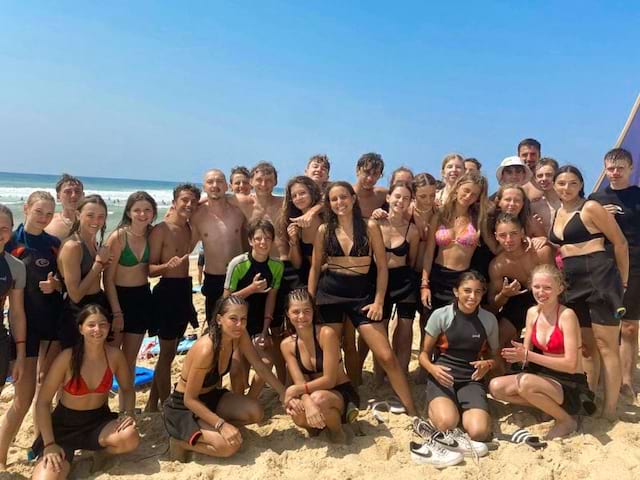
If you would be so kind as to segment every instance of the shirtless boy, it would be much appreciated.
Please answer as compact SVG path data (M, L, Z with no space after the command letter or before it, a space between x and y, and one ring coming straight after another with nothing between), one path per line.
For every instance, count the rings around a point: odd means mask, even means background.
M304 175L312 179L318 186L323 193L324 190L329 181L330 165L328 155L318 154L311 157L308 162Z
M376 153L366 153L359 158L356 168L356 181L353 187L357 195L363 218L369 218L375 210L383 206L386 201L387 189L375 186L377 182L382 176L384 168L384 162L382 156Z
M531 213L538 216L543 226L545 234L548 234L554 214L560 206L560 201L554 187L553 179L558 168L558 162L550 157L546 157L539 160L534 171L534 180L533 184L535 188L530 190L527 194L531 202Z
M203 183L203 189L207 197L206 202L201 204L190 220L193 241L202 241L205 259L204 280L202 292L206 299L206 317L208 321L218 298L222 297L227 266L230 260L246 250L245 218L239 208L231 204L225 195L228 187L224 173L216 168L205 172Z
M247 195L251 194L250 174L249 170L243 166L237 166L232 169L230 175L230 183L229 188L234 194Z
M83 183L79 178L64 173L56 184L56 191L57 199L62 205L62 211L54 214L52 221L45 230L47 233L56 237L62 241L68 237L72 226L76 219L76 215L77 205L84 196Z
M529 277L535 266L544 263L553 264L553 250L549 245L545 245L539 249L530 248L526 249L523 240L525 236L523 227L516 216L506 213L501 213L496 220L495 233L496 238L503 250L491 261L489 268L490 283L489 296L489 301L499 320L500 346L505 347L511 346L511 341L518 338L526 322L526 315L529 308L537 303L528 289Z
M178 340L183 336L189 322L197 327L197 315L192 302L192 282L189 273L189 255L191 251L191 229L188 221L199 204L200 190L192 184L180 184L173 191L172 211L166 216L164 221L155 226L149 237L150 248L149 271L151 277L162 277L153 290L154 317L156 322L156 329L160 343L160 351L146 411L158 411L158 402L163 403L170 393L171 365L175 355Z

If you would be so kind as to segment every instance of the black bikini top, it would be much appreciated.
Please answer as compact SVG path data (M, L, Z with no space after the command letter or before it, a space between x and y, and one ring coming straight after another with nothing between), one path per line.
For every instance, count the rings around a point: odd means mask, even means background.
M582 243L597 238L604 238L604 234L602 232L594 233L590 233L586 228L580 217L580 213L584 204L579 209L572 213L571 219L565 224L562 239L557 236L554 231L556 217L558 212L555 213L551 230L549 234L549 240L554 244L562 246Z
M218 367L217 363L208 371L203 380L202 389L209 388L218 385L220 379L226 375L230 371L232 362L233 352L233 343L232 345L232 350L230 355L228 364L226 368L223 372L218 372ZM180 377L186 385L186 381L182 375Z
M303 257L311 257L313 253L313 243L305 243L304 241L300 240L300 249Z
M345 253L337 238L335 231L327 233L325 244L325 254L331 257L346 257ZM353 243L348 255L350 257L365 257L370 256L370 249L368 236L364 235L362 239L354 238Z
M408 232L410 228L411 224L410 222L405 233L404 240L399 246L391 248L392 247L385 247L386 252L390 253L398 257L403 257L408 255L410 249L410 245L407 239Z
M303 374L308 375L323 373L323 351L319 346L314 331L313 340L315 352L315 369L311 370L306 368L301 358L298 341L300 340L296 336L295 345L295 355L301 370Z

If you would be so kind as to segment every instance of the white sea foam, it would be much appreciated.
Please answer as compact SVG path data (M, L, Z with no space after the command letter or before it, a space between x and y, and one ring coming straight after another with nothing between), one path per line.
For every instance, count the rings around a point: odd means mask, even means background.
M19 204L25 201L31 192L37 189L46 191L50 193L55 197L56 193L54 188L20 187L0 187L0 202L8 205L13 204ZM118 190L98 190L87 188L85 194L92 194L96 193L101 195L107 204L122 205L126 203L128 196L134 191ZM159 206L170 204L172 199L172 190L147 190L147 192L155 199Z

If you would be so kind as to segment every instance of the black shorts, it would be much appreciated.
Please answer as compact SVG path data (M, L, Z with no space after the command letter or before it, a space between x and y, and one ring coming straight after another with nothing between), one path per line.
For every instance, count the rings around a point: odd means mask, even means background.
M188 442L192 446L196 444L198 439L202 434L198 421L198 417L184 405L184 393L176 391L174 390L164 403L163 407L165 427L170 437ZM222 388L215 388L209 392L199 395L199 400L203 402L210 411L215 413L219 402L225 394L229 393L229 390Z
M153 307L152 296L149 284L131 287L116 286L118 299L124 319L124 327L123 332L133 334L145 334L151 324L153 317Z
M395 304L398 318L413 319L417 309L418 296L417 277L416 272L411 268L407 266L389 269L388 285L384 303L383 318L388 320L391 316L393 305Z
M60 401L51 415L55 443L63 449L66 461L72 463L75 450L83 450L96 451L104 448L99 443L99 436L106 425L118 417L117 413L110 411L106 402L102 407L92 410L75 410L65 407ZM44 448L44 443L40 435L31 447L34 454L38 457L42 455Z
M221 296L222 298L224 291L225 275L216 275L205 273L201 292L205 297L205 308L206 322L208 324L213 313L216 303Z
M357 391L353 386L351 382L346 382L336 386L331 390L338 392L342 397L344 403L341 418L343 424L348 423L347 416L347 408L349 403L353 403L357 408L360 408L360 399L359 395Z
M342 274L326 269L321 275L319 280L316 301L320 315L320 320L322 324L342 323L344 314L348 316L355 328L363 324L376 323L367 318L366 312L361 309L372 302L371 291L372 287L368 275L352 274Z
M183 336L189 323L195 328L198 324L197 319L197 314L192 302L192 284L191 277L175 278L162 277L153 289L153 296L154 327L151 329L153 334L157 333L158 337L163 340L177 340Z
M77 324L77 316L86 305L95 304L103 307L109 316L109 321L111 322L110 306L107 298L104 292L101 290L94 294L85 295L78 304L72 302L68 294L65 299L59 325L58 336L62 349L68 348L76 344L80 337Z
M614 260L604 251L590 254L563 258L563 267L568 286L566 293L566 306L574 310L578 318L581 327L590 327L592 323L607 326L618 326L620 322L619 309L623 309L623 290L620 275Z
M205 263L205 256L203 252L198 253L197 264L199 267L204 267Z
M528 373L550 378L560 384L563 392L563 402L560 406L570 415L580 415L587 416L595 413L596 407L594 401L595 397L594 393L590 391L585 373L580 373L572 374L558 371L530 363L525 370Z
M626 312L622 319L627 320L640 320L640 273L636 273L630 272L629 275L627 288L624 294L623 301L624 307L626 308Z
M9 375L9 369L11 358L11 341L8 333L5 327L0 322L0 389L5 385L7 376Z
M527 292L509 298L507 303L503 307L498 316L498 318L507 320L515 327L519 335L526 325L526 318L528 309L537 304L531 292L527 290Z
M458 271L447 268L434 262L431 269L429 280L431 295L431 309L434 310L450 304L454 302L455 298L453 290L457 283L459 276L466 271Z
M455 382L453 387L446 387L437 382L433 377L429 376L426 389L427 398L427 402L439 397L445 397L450 399L458 408L462 412L472 409L480 409L489 412L486 384L477 381L459 382Z

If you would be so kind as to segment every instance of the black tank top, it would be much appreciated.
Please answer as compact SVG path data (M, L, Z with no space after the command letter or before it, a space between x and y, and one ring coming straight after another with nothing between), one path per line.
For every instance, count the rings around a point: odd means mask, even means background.
M299 339L296 335L295 342L295 355L301 370L303 374L308 375L323 373L323 351L319 346L317 340L315 332L314 331L313 340L314 347L315 353L315 369L312 370L305 367L300 354L299 345Z

